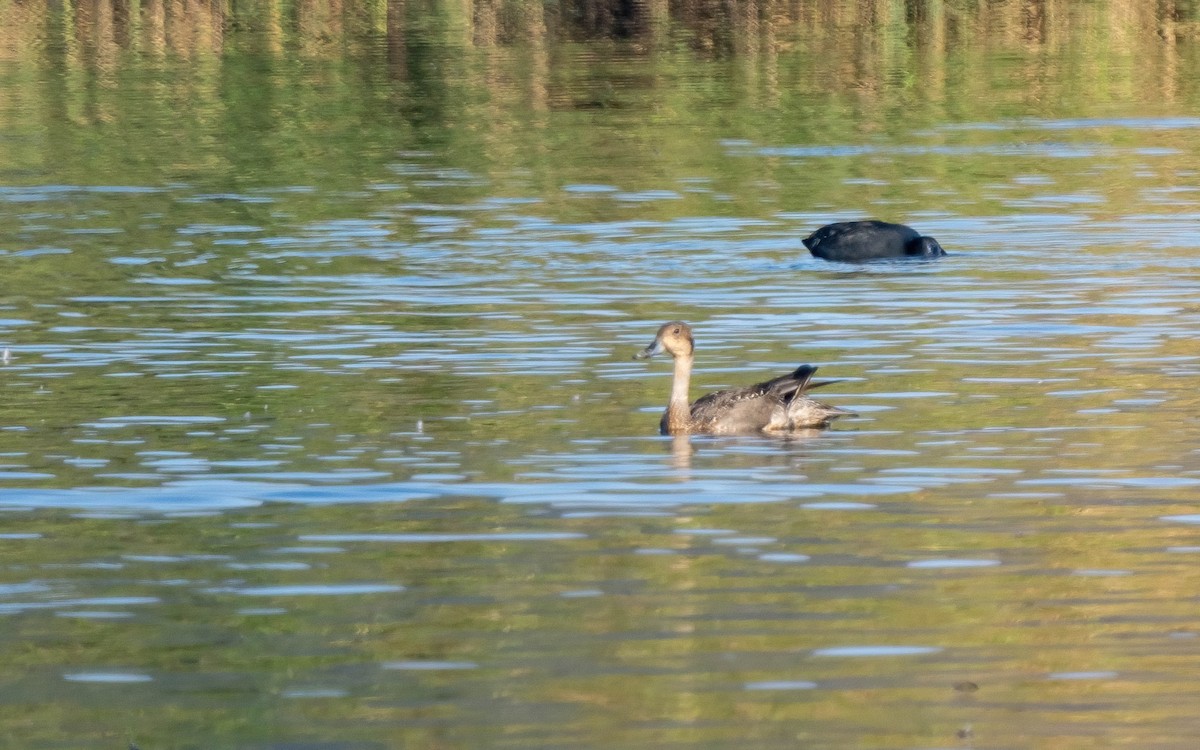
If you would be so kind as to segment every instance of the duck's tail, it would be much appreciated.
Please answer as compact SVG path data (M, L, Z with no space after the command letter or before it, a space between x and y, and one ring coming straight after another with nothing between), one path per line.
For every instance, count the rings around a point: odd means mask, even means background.
M810 380L817 370L816 366L806 364L799 366L794 372L778 377L761 385L762 389L777 396L785 402L804 392L808 388L813 387Z
M839 380L811 381L817 370L817 366L801 365L794 372L770 382L774 390L785 402L787 416L791 429L826 426L833 420L845 416L857 416L856 413L815 400L804 395L810 390L843 381Z
M813 389L819 388L844 381L843 379L816 381L811 380L818 368L812 365L805 364L800 366L793 372L764 383L765 389L776 394L782 399L786 401Z

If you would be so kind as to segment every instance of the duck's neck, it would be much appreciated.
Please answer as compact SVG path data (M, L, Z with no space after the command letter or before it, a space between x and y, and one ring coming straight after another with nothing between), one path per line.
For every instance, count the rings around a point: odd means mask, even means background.
M674 375L671 395L663 422L664 431L672 434L676 433L687 432L690 424L690 410L689 393L690 375L694 358L690 355L682 355L674 358Z

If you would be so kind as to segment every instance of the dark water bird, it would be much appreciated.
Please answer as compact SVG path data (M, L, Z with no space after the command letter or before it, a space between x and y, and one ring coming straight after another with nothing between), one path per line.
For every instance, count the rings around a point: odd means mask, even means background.
M723 434L740 434L758 432L780 433L827 426L832 420L852 413L814 400L805 395L807 390L837 381L811 382L816 366L802 365L791 373L750 386L713 392L689 403L689 386L694 357L694 341L691 327L680 320L661 325L653 343L635 355L634 359L644 359L665 352L674 357L674 376L670 400L660 422L660 431L665 434L700 433Z
M859 263L880 260L912 258L937 258L947 255L939 243L931 237L922 236L915 230L905 225L870 220L834 223L822 227L803 240L804 245L809 249L813 256L832 261Z

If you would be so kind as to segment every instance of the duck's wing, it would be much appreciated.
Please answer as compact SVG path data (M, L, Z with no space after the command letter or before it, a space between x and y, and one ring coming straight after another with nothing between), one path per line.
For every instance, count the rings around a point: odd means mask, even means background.
M693 416L699 411L710 411L716 409L728 409L734 404L753 401L768 396L774 396L782 400L797 392L802 392L808 386L817 367L803 364L791 373L749 386L717 391L703 396L692 403L691 408ZM824 385L836 381L827 381L816 385Z
M802 365L792 373L746 387L717 391L706 395L693 402L690 409L692 423L698 430L720 432L746 432L773 428L786 418L786 405L805 390L817 368L809 365Z

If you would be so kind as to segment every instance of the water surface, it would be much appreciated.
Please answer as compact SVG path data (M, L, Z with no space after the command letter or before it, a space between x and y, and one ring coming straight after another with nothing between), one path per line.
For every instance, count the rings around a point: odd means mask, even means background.
M92 17L0 18L0 265L3 269L0 447L0 614L5 617L0 715L13 746L182 748L583 747L1188 747L1197 727L1197 423L1200 127L1194 42L1114 3L1071 11L1049 2L1038 24L999 4L975 17L860 18L838 4L723 38L690 17L616 41L582 41L551 23L529 38L432 14L399 50L394 33L308 16L154 20L149 4L130 28ZM699 343L694 394L776 375L807 361L837 379L820 397L860 415L793 438L657 436L669 386L669 364L630 360L667 319L689 320ZM798 240L825 222L870 216L907 222L951 252L943 262L852 267L809 258Z

